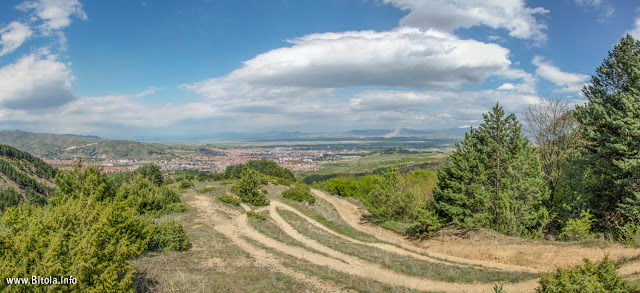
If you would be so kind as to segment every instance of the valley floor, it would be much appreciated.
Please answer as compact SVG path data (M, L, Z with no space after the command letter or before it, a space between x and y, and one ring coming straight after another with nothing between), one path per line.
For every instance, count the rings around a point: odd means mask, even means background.
M181 292L420 292L493 292L494 285L499 284L508 292L533 292L536 286L538 273L554 270L556 266L565 267L580 263L583 257L598 261L607 254L614 259L634 259L624 264L620 272L632 279L640 279L640 249L606 243L571 244L546 241L532 241L508 237L484 231L455 231L427 240L413 240L362 220L364 210L348 200L312 190L317 199L316 205L308 205L282 198L281 193L286 187L269 185L268 189L271 206L253 209L268 216L266 221L246 216L245 212L253 208L243 204L239 207L222 203L215 196L229 192L229 186L218 186L209 193L186 192L182 200L190 207L189 211L177 216L187 230L193 246L186 252L151 253L140 258L135 264L139 275L135 284L136 291Z

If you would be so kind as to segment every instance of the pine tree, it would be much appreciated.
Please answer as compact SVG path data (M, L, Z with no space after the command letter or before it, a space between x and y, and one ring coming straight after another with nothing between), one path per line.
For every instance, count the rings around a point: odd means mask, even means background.
M513 114L506 116L502 108L497 103L491 112L484 115L484 123L477 129L471 129L450 157L450 162L438 172L438 185L434 192L436 208L442 217L464 227L478 227L489 228L508 235L523 235L536 229L548 214L544 204L548 197L548 192L536 153L529 141L521 132L521 127Z
M583 92L589 101L586 105L577 107L575 113L576 118L583 128L585 139L588 143L585 147L585 157L593 175L590 193L592 197L589 203L595 215L604 221L600 224L612 224L619 220L638 219L640 212L640 49L640 42L627 35L621 39L620 44L616 45L591 79L591 85L584 88Z

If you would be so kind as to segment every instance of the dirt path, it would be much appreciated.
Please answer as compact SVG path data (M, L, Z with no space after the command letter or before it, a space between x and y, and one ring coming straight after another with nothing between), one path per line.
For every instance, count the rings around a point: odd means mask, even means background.
M316 278L306 281L310 277L282 266L281 262L278 258L264 250L254 246L243 240L241 236L245 236L260 243L265 246L294 257L308 261L316 265L327 267L334 270L378 281L386 284L428 291L461 292L488 292L492 290L493 284L470 284L452 283L405 275L382 267L377 264L365 261L360 259L331 249L299 233L278 215L274 205L271 211L271 216L286 233L303 244L326 254L330 257L311 252L303 248L285 244L256 231L248 223L247 216L236 211L229 213L234 219L230 220L215 212L220 208L211 203L211 199L203 196L196 196L195 206L211 221L215 228L233 241L233 243L250 254L256 261L257 265L262 265L291 276L299 280L304 280L321 291L343 291L345 290ZM506 289L510 292L529 292L536 285L535 280L520 283L504 285ZM285 205L276 203L279 207ZM248 206L242 206L247 210Z
M269 207L270 213L280 228L285 230L285 225L288 226L288 224L282 220L275 208L280 208L294 213L302 218L314 226L326 232L342 239L353 243L377 248L382 250L388 252L400 255L408 256L425 261L433 263L438 263L448 265L464 267L469 267L473 265L470 265L454 263L444 261L415 252L417 251L404 249L400 247L386 243L378 243L364 242L339 233L323 225L292 207L280 202L272 200ZM509 269L513 271L535 272L535 270L527 268L514 267ZM504 269L504 267L497 266L491 268ZM278 219L273 217L275 215Z
M593 261L601 260L606 254L615 259L626 257L633 257L640 254L640 249L619 245L609 245L601 247L588 247L571 244L557 243L549 243L541 241L531 241L492 234L488 236L471 236L467 238L451 236L420 241L410 240L396 233L378 226L362 221L363 212L355 205L343 199L330 195L318 190L312 190L313 194L329 202L336 207L338 212L348 224L359 230L372 235L379 239L399 245L403 248L443 259L459 262L479 265L507 270L518 270L551 271L558 267L567 267L582 263L582 258L587 258ZM631 274L640 271L640 266L637 262L623 266L620 270Z
M287 275L301 282L309 285L319 292L353 292L326 281L321 280L316 277L304 274L283 266L280 259L276 256L260 248L254 246L243 240L241 236L244 231L252 230L246 222L246 215L230 215L243 220L238 221L230 221L225 217L216 211L216 207L211 203L211 199L203 196L196 196L195 201L191 203L197 208L200 213L204 214L203 218L217 230L227 237L237 246L249 254L255 259L256 265L269 268L270 269ZM245 225L236 225L240 222Z

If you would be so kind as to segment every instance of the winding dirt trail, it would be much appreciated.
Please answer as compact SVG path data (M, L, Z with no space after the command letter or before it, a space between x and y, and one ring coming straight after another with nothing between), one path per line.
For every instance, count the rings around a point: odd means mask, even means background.
M474 239L449 239L445 241L433 240L420 241L407 239L403 236L379 226L363 221L363 213L358 206L344 199L330 195L318 190L311 190L314 195L327 201L333 205L344 220L356 229L374 236L378 239L398 245L405 249L414 251L434 257L447 260L506 270L538 272L551 271L558 267L567 267L580 264L583 258L588 258L593 261L599 260L608 254L615 259L640 255L640 249L619 245L612 245L608 247L583 247L574 245L552 244L531 244L524 240L519 239L517 243L502 244L498 241L478 241ZM640 260L623 265L619 272L624 275L640 274ZM447 252L441 254L432 250Z
M305 215L298 210L290 206L280 202L272 200L271 205L267 208L278 226L288 234L297 233L295 230L289 230L293 228L281 218L276 209L279 208L292 212L301 217L314 226L326 232L342 239L353 243L377 248L384 251L400 255L408 256L428 262L463 267L470 267L473 265L469 264L453 263L444 261L428 256L424 254L420 254L415 251L420 249L404 249L400 247L386 243L380 243L364 242L347 236L337 232L325 226L313 219ZM517 267L509 268L512 271L537 272L533 269ZM492 268L500 269L504 270L505 266L485 266Z
M404 237L394 232L378 226L368 225L362 222L363 214L359 211L359 207L345 200L334 196L330 196L319 190L311 190L314 195L327 201L333 205L344 220L350 225L356 229L374 236L380 240L393 243L405 249L427 255L433 258L437 258L457 262L483 266L488 268L492 268L510 271L536 272L541 272L537 269L523 266L511 265L495 262L486 261L463 258L454 256L436 253L428 251L415 245Z
M217 202L214 198L202 195L196 195L186 203L195 208L207 225L225 235L233 244L249 254L258 266L282 273L308 285L318 292L354 292L337 284L292 269L284 266L282 254L337 271L391 285L426 291L461 292L493 292L493 283L455 283L408 275L386 268L377 263L364 260L355 256L340 252L300 233L280 215L279 210L286 210L294 213L315 227L351 243L373 247L395 254L407 256L427 262L458 266L480 265L484 267L506 271L539 272L553 270L555 264L540 265L543 261L522 264L506 263L500 259L492 259L490 255L468 257L456 250L455 253L443 253L438 241L416 241L362 220L363 212L354 204L344 199L326 194L318 190L312 190L313 194L333 205L346 223L358 230L373 236L383 242L367 242L358 240L332 230L294 208L272 198L270 206L260 208L255 211L268 210L273 221L280 230L304 246L300 247L286 244L257 231L249 223L246 214ZM640 254L640 250L614 247L608 250L589 247L564 247L545 244L544 249L556 249L549 254L565 252L580 254L569 256L578 260L584 257L596 258L609 252L613 258L625 256L630 257ZM475 249L479 246L485 246L497 251L506 249L483 240L466 239L448 240L440 242L444 245L448 244L454 249ZM537 285L537 279L522 282L502 285L507 292L533 292ZM640 273L640 260L623 265L619 272L625 275L632 275ZM536 248L537 243L527 243L523 240L513 245L520 245L518 249ZM262 247L267 247L281 253L277 255ZM251 209L243 203L242 208L246 211ZM455 261L455 265L446 261ZM257 246L253 241L263 246Z
M277 213L276 206L287 209L285 204L277 202L270 208L271 216L284 232L309 247L328 255L329 257L315 253L300 247L288 245L271 238L255 230L250 226L246 215L232 210L227 210L211 202L212 198L197 195L193 205L210 221L214 228L230 239L234 244L250 254L255 260L257 265L265 266L311 285L319 291L330 292L346 291L336 285L303 274L284 267L278 257L245 241L242 236L255 240L265 246L296 258L305 260L316 265L327 267L334 270L361 277L371 279L394 286L401 286L413 289L428 291L459 292L488 292L492 290L494 284L474 284L452 283L402 274L385 268L378 264L365 261L356 257L339 252L325 246L299 233L292 227ZM530 292L536 285L535 280L512 284L507 284L503 287L510 292ZM232 217L232 221L220 214L221 209ZM247 206L243 205L244 210L249 210Z
M200 213L205 215L202 219L208 219L205 221L212 225L214 229L222 233L228 238L237 246L249 254L255 259L256 265L269 268L270 269L287 275L301 282L309 285L319 292L354 292L351 290L347 290L329 282L321 280L316 277L307 275L288 268L284 267L278 257L268 252L245 241L241 236L246 231L251 230L246 222L246 215L243 214L235 217L242 219L234 221L230 221L216 210L220 210L211 203L211 199L203 196L196 196L196 199L193 203ZM246 225L236 225L243 222Z

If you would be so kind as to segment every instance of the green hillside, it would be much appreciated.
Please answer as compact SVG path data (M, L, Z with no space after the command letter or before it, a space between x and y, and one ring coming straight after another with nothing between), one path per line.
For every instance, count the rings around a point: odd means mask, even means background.
M7 207L16 205L22 201L27 201L41 204L46 202L46 198L54 192L55 185L54 180L56 173L56 169L45 163L38 158L28 153L6 145L0 145L0 210L4 210Z
M144 159L155 158L172 158L176 156L173 151L178 150L192 149L188 146L173 146L157 143L149 143L121 140L114 140L102 139L94 137L86 137L71 135L65 135L34 133L17 130L5 130L0 132L0 144L5 144L30 153L38 157L66 159L73 159L77 157L90 158L111 158L115 157L120 158Z

